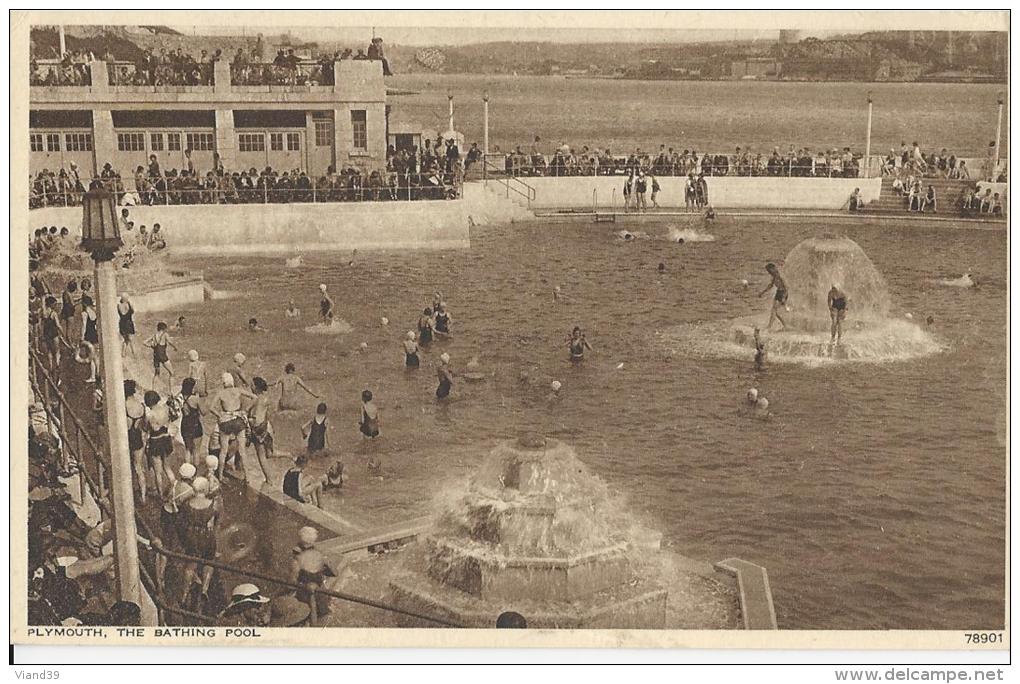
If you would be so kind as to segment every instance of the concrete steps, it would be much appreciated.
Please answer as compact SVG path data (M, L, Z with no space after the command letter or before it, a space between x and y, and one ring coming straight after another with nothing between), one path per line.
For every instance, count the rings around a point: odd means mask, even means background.
M512 191L508 193L505 184L491 180L487 182L480 181L464 183L464 200L467 205L467 213L474 225L480 225L535 220L535 215L527 206L527 200Z
M976 187L976 182L969 180L963 180L939 178L924 178L922 182L922 189L926 192L929 185L934 187L940 206L946 212L950 206L956 206L960 197L965 191ZM905 213L909 210L907 195L900 195L893 188L893 179L890 175L882 178L880 198L866 205L865 210L870 213Z

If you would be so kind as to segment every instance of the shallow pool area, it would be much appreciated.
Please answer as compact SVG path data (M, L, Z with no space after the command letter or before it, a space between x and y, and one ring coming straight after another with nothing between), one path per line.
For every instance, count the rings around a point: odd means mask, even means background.
M610 485L642 523L663 533L663 546L708 562L736 556L763 565L769 572L780 629L1001 629L1004 623L1005 491L1007 443L1007 240L1005 231L974 231L912 221L826 223L817 219L721 218L705 225L700 218L641 222L639 239L620 239L621 225L534 222L473 228L469 249L425 252L303 253L265 257L172 257L175 263L202 271L212 288L238 294L161 317L187 316L174 364L186 369L186 350L198 349L216 376L242 351L252 372L275 382L288 361L329 406L331 441L345 461L348 483L325 504L364 527L393 523L436 509L446 493L468 478L497 441L535 431L576 446L589 469ZM782 260L800 241L827 233L857 242L886 282L890 317L922 326L938 350L915 358L867 363L770 363L756 372L752 350L710 355L678 342L678 331L752 317L767 323L769 296L757 297L768 281L763 265ZM451 308L453 336L432 344L417 371L404 370L401 341L438 290ZM295 453L303 449L299 427L312 416L316 400L308 396L301 412L273 415L278 452ZM327 283L339 316L352 327L345 334L321 335L305 331L318 321L318 284ZM362 389L371 389L381 412L382 436L373 442L363 440L357 426ZM457 376L451 401L435 400L437 355L448 351L454 373L472 372L473 382ZM771 419L758 421L740 411L745 392L752 385L770 400ZM568 361L567 338L577 324L595 350L577 367ZM976 287L948 287L938 281L970 272ZM685 229L715 238L679 243L669 237ZM146 313L138 331L148 335L157 318ZM291 299L303 311L300 319L284 316ZM246 332L253 316L268 332Z

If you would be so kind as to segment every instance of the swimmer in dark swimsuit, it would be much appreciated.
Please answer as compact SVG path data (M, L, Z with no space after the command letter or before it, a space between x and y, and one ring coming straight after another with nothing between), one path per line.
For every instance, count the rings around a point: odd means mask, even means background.
M759 328L755 327L754 332L755 356L754 360L755 366L755 370L759 371L763 369L766 360L767 354L764 341L761 340Z
M415 339L415 335L413 331L408 331L406 339L402 342L405 354L405 367L410 369L420 367L420 360L418 354L419 349Z
M838 288L834 283L828 292L827 303L829 310L832 323L831 328L831 343L837 344L841 341L842 331L842 321L844 320L848 306L848 298L845 293Z
M153 365L154 369L153 386L163 370L167 372L167 380L168 392L172 392L173 368L168 356L168 347L178 350L167 332L168 327L165 322L161 321L157 323L156 332L144 344L153 350Z
M320 315L323 324L330 325L333 320L333 313L334 303L327 293L327 288L325 284L320 284L319 288L321 293L320 308Z
M379 420L379 412L373 401L373 396L372 392L368 390L364 390L361 395L363 405L361 419L359 422L359 430L365 437L370 438L378 437L380 433Z
M417 326L418 326L419 344L424 347L429 345L433 339L433 333L434 325L431 308L426 307L419 319Z
M587 341L584 334L579 327L575 327L567 343L567 346L570 352L570 360L574 363L579 363L583 361L585 349L594 351L592 347Z
M788 291L785 282L781 276L779 271L774 263L767 263L765 269L771 275L771 280L769 284L764 290L759 293L759 298L775 286L776 290L768 324L766 330L771 330L774 320L779 320L785 330L786 324L779 312L780 308L784 306L788 299Z
M435 312L434 325L434 333L438 335L448 336L450 333L450 326L452 323L452 317L449 313L444 302L440 304Z

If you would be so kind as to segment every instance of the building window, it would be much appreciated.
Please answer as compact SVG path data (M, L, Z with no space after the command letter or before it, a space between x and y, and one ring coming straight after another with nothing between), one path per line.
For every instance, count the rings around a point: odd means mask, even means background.
M42 134L30 134L30 150L34 152L41 152L45 151Z
M366 110L351 110L351 119L353 134L353 149L363 151L367 150L367 116Z
M53 152L60 152L60 134L46 134L47 143L47 147L48 151Z
M287 147L288 151L300 151L300 133L287 133Z
M238 135L238 149L242 152L260 152L265 151L265 136L261 133L243 133Z
M283 151L283 133L270 133L270 149L273 151Z
M65 136L65 149L68 151L92 151L93 147L92 135L89 133L67 133Z
M188 148L194 151L212 151L215 149L213 133L188 133L186 137Z
M167 133L167 151L181 151L181 137L180 133Z
M150 133L150 151L163 151L164 147L163 142L164 142L163 133Z
M326 120L314 120L315 136L315 145L318 147L331 147L333 144L333 138L334 134L332 121Z
M143 133L118 133L118 151L145 151L145 137Z

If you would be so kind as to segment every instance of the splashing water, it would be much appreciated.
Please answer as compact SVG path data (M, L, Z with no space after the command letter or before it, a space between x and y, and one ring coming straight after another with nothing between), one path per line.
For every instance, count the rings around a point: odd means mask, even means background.
M340 335L347 334L353 331L353 326L344 320L339 318L334 318L329 324L319 323L305 327L304 331L309 334L326 335Z
M858 244L847 238L823 237L804 240L792 249L780 270L789 292L787 307L779 312L786 324L785 329L766 332L772 301L761 315L708 323L680 326L666 333L665 338L679 350L694 355L750 359L755 351L754 328L760 328L769 362L796 363L813 366L837 362L887 362L913 359L938 352L943 348L928 332L907 320L889 317L891 305L884 279ZM834 345L831 340L831 320L827 299L829 290L834 284L846 294L849 305L842 327L841 340Z
M717 238L712 234L701 232L692 228L679 229L674 226L669 229L668 238L671 242L678 242L682 239L685 243L690 242L713 242Z

